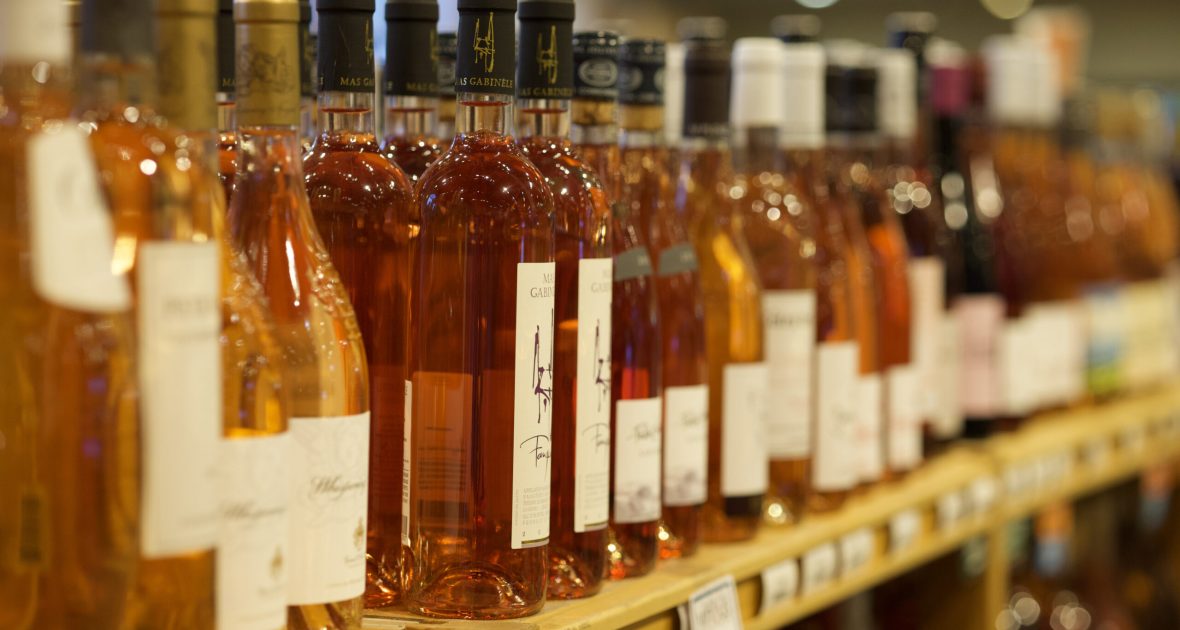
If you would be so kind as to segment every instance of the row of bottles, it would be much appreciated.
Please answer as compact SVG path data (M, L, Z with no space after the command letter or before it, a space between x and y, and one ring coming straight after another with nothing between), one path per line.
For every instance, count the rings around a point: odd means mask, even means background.
M291 0L84 0L79 9L80 45L71 57L64 4L5 5L0 65L0 218L4 223L4 373L21 386L4 396L0 528L9 549L0 565L0 616L16 628L359 628L363 609L399 605L425 616L519 618L554 598L590 597L608 580L644 575L666 560L837 508L852 494L913 470L963 432L981 434L1014 424L1031 412L1155 383L1175 373L1173 285L1163 279L1175 253L1175 197L1150 166L1124 157L1132 123L1117 96L1097 103L1097 127L1109 151L1094 154L1062 129L1053 57L1021 38L996 38L985 49L984 74L953 44L929 45L929 19L897 18L896 49L746 37L730 48L706 19L678 44L573 29L573 0L460 0L458 34L437 34L438 4L429 0L387 1L388 62L378 78L372 51L373 0L318 0L319 38L309 50L311 6ZM666 143L668 117L680 120L674 147Z

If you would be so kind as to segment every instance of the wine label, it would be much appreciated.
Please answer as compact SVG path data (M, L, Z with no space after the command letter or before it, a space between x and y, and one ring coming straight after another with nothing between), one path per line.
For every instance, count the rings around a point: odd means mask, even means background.
M662 105L664 100L665 46L663 42L648 40L623 41L619 49L617 86L618 90L618 102L622 105Z
M816 421L812 472L814 488L820 491L839 491L849 489L856 485L859 475L856 459L855 439L857 430L858 366L858 344L852 341L818 343L816 354Z
M920 390L917 370L912 364L890 367L886 373L886 399L888 435L888 465L891 470L905 471L915 468L921 462L922 448L922 433L919 412L919 396Z
M708 425L708 385L667 387L664 391L665 416L664 447L664 504L670 506L690 506L704 503L707 492Z
M512 526L511 541L513 549L541 546L548 542L550 516L551 430L552 426L554 305L555 266L553 262L533 263L517 264L515 383L514 410L514 445Z
M1000 359L1002 374L1002 390L1004 394L1004 409L1006 413L1015 416L1025 416L1033 410L1041 396L1041 390L1037 375L1040 366L1037 360L1038 347L1035 337L1039 331L1035 321L1026 316L1005 320L1002 329Z
M863 481L874 481L880 479L883 475L885 463L884 443L885 423L883 382L880 372L858 375L856 399L857 409L856 456L858 463L858 478Z
M290 516L289 512L290 436L284 433L271 436L222 440L219 451L219 480L221 522L216 564L217 602L217 627L246 630L271 630L285 625L287 612Z
M605 528L609 520L610 452L611 361L613 268L611 258L589 258L578 260L578 336L577 359L574 530L579 533Z
M219 525L217 459L222 430L221 330L219 249L215 243L147 241L139 247L137 270L138 298L138 342L142 454L141 553L148 558L162 558L214 548Z
M98 182L97 171L88 140L76 125L66 122L61 128L36 134L28 141L28 192L32 287L42 299L62 307L76 310L108 313L131 309L131 295L126 277L112 272L114 233L111 216Z
M616 406L614 444L615 448L614 487L614 522L619 523L635 523L650 522L659 519L661 511L660 487L661 459L661 408L662 402L660 398L617 400Z
M573 22L573 6L554 3L547 5L539 3L530 3L519 7L520 45L521 51L517 59L517 97L524 99L571 99L574 93Z
M937 406L934 416L933 429L936 436L943 439L948 439L958 436L962 433L964 420L961 391L962 383L962 332L959 320L954 311L947 311L942 317L940 323L939 356L938 367L931 382L937 390ZM919 388L923 389L922 384L927 381L919 381Z
M618 56L619 36L615 33L599 31L600 32L580 32L573 36L573 50L575 97L581 99L615 101L618 95L617 83L618 77Z
M346 600L363 595L365 580L370 413L366 412L357 415L313 418L291 418L289 432L292 438L291 469L290 579L288 595L290 605L305 605Z
M1116 392L1121 385L1122 373L1121 364L1124 348L1124 323L1118 287L1113 286L1092 289L1086 293L1084 300L1085 317L1088 333L1086 353L1087 382L1090 392L1100 396Z
M765 354L768 371L767 416L767 446L771 459L788 460L807 458L811 451L811 427L814 410L812 397L816 326L816 299L814 291L807 290L789 291L776 291L766 290L762 300L764 324Z
M944 366L940 358L942 328L940 324L944 314L945 288L945 265L938 257L925 256L911 259L908 265L908 276L911 304L911 360L920 382L931 384L938 382L940 372ZM919 420L933 419L939 411L939 387L924 387L919 392L920 399L916 402Z
M319 21L318 36L318 79L320 91L331 91L373 93L375 87L372 11L332 9L321 8L318 12Z
M1004 402L1001 356L1006 304L1001 296L994 294L973 294L961 296L955 303L955 316L958 320L961 333L961 392L963 412L969 417L988 418L1002 413Z
M412 421L413 399L413 386L411 380L405 380L404 385L403 440L401 522L401 534L402 544L408 547L411 546L410 531L412 474L411 470L412 460Z
M688 243L681 243L662 250L659 254L657 269L657 274L662 277L670 276L686 272L695 272L698 267L697 259L692 245Z
M217 61L217 91L233 94L235 88L235 28L232 10L232 4L220 3L216 23Z
M458 28L455 88L457 92L514 95L515 87L515 32L516 22L513 10L482 10L464 8L460 10L460 18Z
M652 264L647 249L643 247L635 247L616 255L614 259L614 281L619 282L636 278L650 276L652 272Z
M454 96L457 70L457 35L453 32L439 33L437 41L438 57L438 80L440 96Z
M768 382L768 369L765 363L726 364L723 370L722 432L721 493L728 497L759 495L765 493L768 484L769 468L766 440L766 398Z
M401 2L387 4L385 15L387 28L384 76L384 90L386 95L399 95L432 97L437 96L439 88L439 58L437 24L439 11L436 3ZM453 83L453 42L452 38L452 60L450 64L451 78Z

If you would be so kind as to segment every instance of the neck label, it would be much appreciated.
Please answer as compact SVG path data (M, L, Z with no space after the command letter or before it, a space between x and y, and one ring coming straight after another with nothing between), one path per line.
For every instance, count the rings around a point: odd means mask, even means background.
M457 92L471 92L475 93L513 95L515 91L514 71L515 67L515 20L513 11L477 10L466 10L461 12L458 34L455 88Z
M372 93L375 87L372 19L370 13L358 11L321 11L319 37L319 88L321 92L330 91Z
M572 99L574 92L572 37L572 21L530 19L521 21L519 64L517 82L519 98L532 99Z

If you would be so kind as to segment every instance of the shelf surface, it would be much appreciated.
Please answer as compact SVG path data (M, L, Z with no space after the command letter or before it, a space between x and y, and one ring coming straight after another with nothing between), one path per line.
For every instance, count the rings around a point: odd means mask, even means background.
M1180 386L1168 386L1108 403L1043 414L1013 433L955 447L903 479L854 496L837 512L810 516L794 526L764 528L755 539L742 543L706 545L692 558L663 562L652 575L607 584L601 593L589 599L548 603L540 614L521 620L490 622L426 620L395 610L368 610L364 628L418 630L460 628L491 628L499 630L580 630L630 627L674 629L678 609L700 589L725 576L732 577L746 628L779 628L931 561L1013 519L1026 517L1052 502L1086 495L1132 477L1147 467L1180 454ZM794 590L777 582L779 602L763 607L763 572L774 566L795 576Z

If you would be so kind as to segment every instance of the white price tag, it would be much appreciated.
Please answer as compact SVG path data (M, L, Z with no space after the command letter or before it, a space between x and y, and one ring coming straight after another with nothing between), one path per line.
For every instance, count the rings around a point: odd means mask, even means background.
M691 595L688 604L689 629L694 630L742 630L743 625L740 607L738 602L735 582L732 576L726 575L702 587Z
M956 525L964 516L965 509L963 492L959 491L954 491L945 494L938 499L936 507L937 516L940 529L948 529Z
M846 576L861 569L868 564L873 552L873 534L870 528L865 527L847 534L840 539L841 563L841 575Z
M835 579L837 564L837 551L834 543L827 543L808 552L804 556L802 562L802 594L807 595L815 592L825 587Z
M1007 494L1013 497L1019 497L1033 489L1037 474L1037 469L1034 462L1018 462L1009 465L1005 472L1005 482Z
M773 608L797 596L799 587L799 563L793 558L767 567L761 574L762 588L761 604L759 611L760 615Z
M909 548L917 537L920 527L920 516L918 510L911 508L898 513L891 518L889 526L890 542L890 549L892 553L899 553Z
M992 508L996 502L998 491L998 485L995 479L991 477L984 477L974 481L971 485L969 490L973 513L978 517L984 517Z

